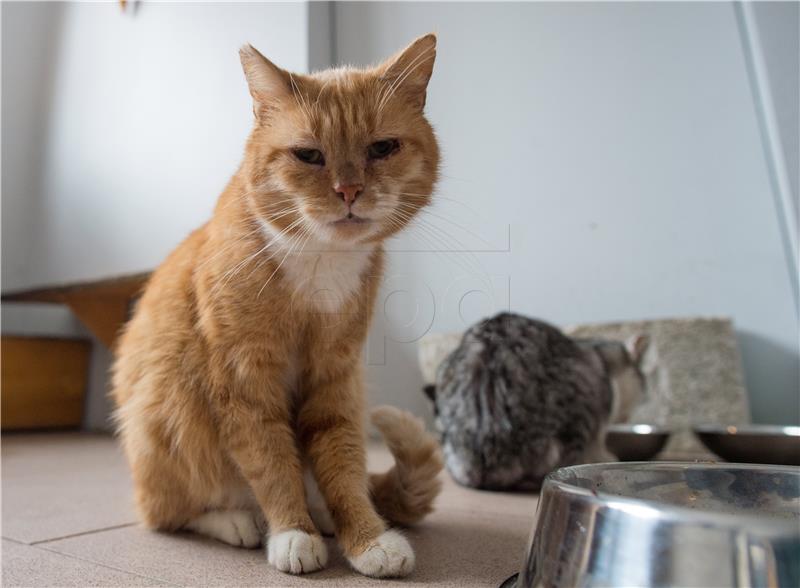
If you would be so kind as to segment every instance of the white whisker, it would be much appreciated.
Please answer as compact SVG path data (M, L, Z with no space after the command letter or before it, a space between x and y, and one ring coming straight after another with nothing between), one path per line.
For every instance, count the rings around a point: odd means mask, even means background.
M405 235L419 239L424 246L424 249L413 252L419 253L428 252L434 253L439 259L443 261L442 267L446 268L447 272L454 276L456 275L452 270L452 264L444 255L449 251L442 251L429 235L425 233L425 228L416 224L417 218L401 217L399 211L394 210L387 218L387 221L399 230L403 229ZM468 275L472 272L462 264L459 259L458 264ZM395 218L397 214L399 219Z
M291 82L292 90L295 100L308 119L311 120L311 114L308 108L305 98L299 88L299 87L294 79L293 73L289 72L290 82ZM300 103L300 99L298 99L298 94L302 100L302 104Z
M263 291L280 269L288 257L292 252L294 248L299 241L295 240L291 242L291 244L286 253L277 266L274 271L270 275L262 286L256 297L258 299Z
M215 259L235 245L240 243L256 233L260 232L263 229L259 226L238 237L234 240L227 243L204 261L197 266L198 270Z
M465 263L469 260L471 267L461 265L469 273L475 272L488 275L473 252L469 251L457 238L445 231L440 227L427 221L417 215L414 219L418 223L417 228L426 231L429 236L439 242L444 248L442 253L464 254L468 258L461 260ZM405 218L410 220L417 209L411 211L405 210L401 207L397 208L398 213L405 215Z
M482 217L484 213L481 212L462 201L455 198L449 197L437 193L431 197L431 205L435 206L439 201L444 200L458 204L470 211L478 216ZM399 192L396 194L414 197L427 197L430 195L406 192Z
M235 266L220 277L216 286L211 290L212 295L219 291L246 265L256 257L265 251L282 236L303 220L301 217L288 226L270 240L261 248L241 261Z
M426 214L442 220L470 234L475 237L481 241L486 245L492 249L493 245L487 241L481 236L468 228L460 224L453 221L442 215L437 214L425 208L418 208L418 212ZM398 206L405 204L403 203L398 203Z

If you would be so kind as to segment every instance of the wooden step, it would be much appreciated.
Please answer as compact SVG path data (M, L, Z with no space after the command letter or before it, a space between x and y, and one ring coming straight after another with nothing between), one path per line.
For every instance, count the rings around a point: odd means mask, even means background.
M84 340L31 337L3 336L1 342L2 362L0 372L0 384L2 388L0 408L3 431L21 429L80 427L83 415L84 399L87 387L91 345L89 341Z

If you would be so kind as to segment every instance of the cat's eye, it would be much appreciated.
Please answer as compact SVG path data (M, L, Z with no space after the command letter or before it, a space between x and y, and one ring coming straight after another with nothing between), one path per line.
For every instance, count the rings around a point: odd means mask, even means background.
M292 150L296 158L305 163L313 165L324 165L325 162L324 157L321 151L316 149L310 149L300 148Z
M375 142L370 145L368 149L368 154L370 159L382 159L388 156L398 149L400 145L398 139L388 139Z

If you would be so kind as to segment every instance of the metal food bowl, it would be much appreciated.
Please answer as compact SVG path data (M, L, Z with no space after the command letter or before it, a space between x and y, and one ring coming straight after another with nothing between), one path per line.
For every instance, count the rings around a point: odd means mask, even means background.
M707 448L720 457L730 462L790 465L800 465L800 426L760 425L705 425L693 427L694 432Z
M669 431L652 425L642 424L617 424L608 427L606 435L606 446L620 461L643 461L651 459L663 449L670 435Z
M800 468L736 464L644 463L578 465L560 469L546 477L538 506L537 523L524 566L515 584L517 588L529 587L686 586L800 586Z

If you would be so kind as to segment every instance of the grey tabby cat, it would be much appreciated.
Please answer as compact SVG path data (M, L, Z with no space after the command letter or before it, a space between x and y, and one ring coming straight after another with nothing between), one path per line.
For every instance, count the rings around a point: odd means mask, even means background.
M647 346L646 337L634 337L625 344L613 341L572 339L545 322L510 313L503 313L472 326L464 335L458 348L449 355L438 368L436 386L428 386L425 391L434 403L447 468L456 481L467 486L489 489L537 489L546 474L558 467L587 462L616 461L604 447L605 428L608 423L625 421L644 392L644 379L638 365Z

